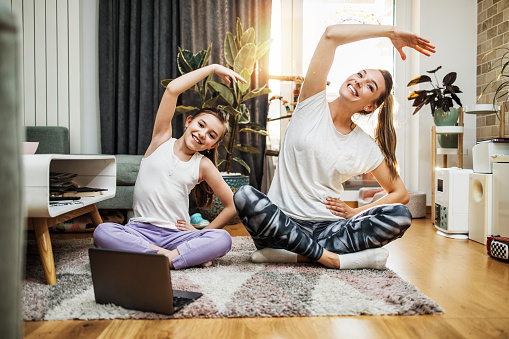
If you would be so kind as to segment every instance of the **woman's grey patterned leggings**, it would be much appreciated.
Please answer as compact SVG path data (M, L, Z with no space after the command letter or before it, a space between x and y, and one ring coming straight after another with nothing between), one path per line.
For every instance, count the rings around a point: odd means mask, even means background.
M283 248L316 261L321 257L324 249L340 254L350 253L372 248L381 247L394 240L401 237L411 224L412 220L411 214L406 206L399 204L376 206L352 218L335 221L315 222L292 219L286 215L262 193L250 186L243 186L234 194L234 201L239 216L242 222L251 235L258 249L267 248Z

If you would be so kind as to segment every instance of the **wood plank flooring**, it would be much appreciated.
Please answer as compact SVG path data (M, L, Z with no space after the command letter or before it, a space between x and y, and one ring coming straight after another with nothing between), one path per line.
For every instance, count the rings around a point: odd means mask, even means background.
M446 313L440 315L420 316L373 316L337 317L269 318L225 319L195 319L154 321L150 320L48 321L24 323L24 337L29 338L213 338L344 338L509 338L509 264L489 258L486 254L485 246L469 240L454 240L437 235L429 219L414 219L412 226L402 238L386 246L390 252L388 266L409 282L413 284L442 307ZM226 226L232 236L247 235L243 225Z

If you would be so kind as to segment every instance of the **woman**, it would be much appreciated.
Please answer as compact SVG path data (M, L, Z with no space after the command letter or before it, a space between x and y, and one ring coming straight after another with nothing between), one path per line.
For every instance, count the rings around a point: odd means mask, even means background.
M395 156L396 138L392 120L393 99L392 94L392 78L387 71L370 69L362 70L346 79L340 88L338 98L331 102L326 101L325 92L328 73L332 65L336 48L341 45L369 38L388 37L405 61L404 47L410 47L427 56L434 52L434 47L427 40L393 26L369 25L336 25L327 27L314 53L301 92L299 100L281 148L278 166L268 197L249 186L242 187L234 196L235 205L240 218L252 236L258 250L252 256L253 262L294 262L317 261L327 267L345 269L370 268L383 269L389 252L381 246L402 236L411 223L411 214L405 206L409 199L408 193L396 170L397 164ZM352 176L362 173L372 173L387 194L384 198L363 207L351 208L340 199L343 188L342 183ZM354 113L370 114L379 108L378 121L374 141L351 120Z

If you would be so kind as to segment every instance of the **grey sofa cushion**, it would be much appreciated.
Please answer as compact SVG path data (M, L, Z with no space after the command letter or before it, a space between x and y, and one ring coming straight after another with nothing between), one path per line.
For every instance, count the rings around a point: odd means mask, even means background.
M26 126L26 141L33 142L39 142L39 145L35 154L70 154L70 146L69 131L66 127L52 126Z
M117 186L130 186L135 184L139 169L140 164L143 157L143 155L125 155L121 154L119 155L115 155L116 160L117 172Z
M133 200L134 186L116 186L116 192L115 197L96 203L97 209L128 209L128 210L132 209L133 204Z

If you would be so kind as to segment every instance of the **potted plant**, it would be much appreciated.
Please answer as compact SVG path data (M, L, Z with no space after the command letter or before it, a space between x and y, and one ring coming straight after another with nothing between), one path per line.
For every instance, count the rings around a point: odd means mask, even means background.
M201 108L216 106L230 113L230 137L222 145L226 151L226 157L218 161L218 166L224 165L224 171L230 174L232 162L236 162L242 165L249 174L250 168L241 158L233 156L235 151L260 154L260 152L255 146L238 143L237 138L241 132L256 133L267 137L266 127L250 121L250 113L245 103L249 99L268 94L270 90L265 85L257 89L249 90L251 82L251 75L257 61L269 51L272 38L262 43L255 43L255 30L251 27L244 32L240 19L237 19L236 34L227 33L224 44L225 48L224 52L225 58L230 68L247 80L247 84L233 82L228 85L211 80L212 75L210 75L189 89L197 93L200 99ZM194 54L190 51L179 49L177 60L180 73L184 74L205 66L208 62L212 46L212 42L207 49ZM177 106L175 114L180 114L194 110L199 107L187 106ZM172 79L165 79L161 83L165 88Z
M250 174L250 166L243 160L234 154L235 150L242 152L259 154L260 150L254 146L238 143L238 137L240 133L255 133L264 136L268 135L265 127L251 121L249 110L246 105L246 101L259 96L268 94L270 90L265 86L250 90L251 76L258 60L268 52L272 39L257 43L254 27L244 31L241 21L237 18L235 34L228 32L224 42L224 55L229 67L242 76L248 83L232 82L228 85L214 81L211 74L189 89L197 93L200 99L200 108L211 107L215 106L230 113L230 137L221 145L226 150L224 158L218 160L218 167L225 170L223 176L234 192L243 185L249 184L249 176L237 174L230 175L232 162L237 162ZM194 54L190 51L179 49L177 58L179 73L184 74L205 66L208 62L212 46L212 42L207 49ZM210 210L201 212L209 221L217 216L223 207L216 196ZM176 106L175 114L182 114L199 108L198 106ZM172 79L165 79L161 83L165 88Z
M443 67L440 66L435 69L427 72L434 75L436 83L434 84L430 76L426 75L419 76L411 80L407 85L407 87L423 83L431 83L432 89L426 90L416 90L411 92L407 99L413 101L412 107L416 107L413 113L414 115L424 106L430 104L431 112L434 121L437 126L454 126L457 122L459 114L459 108L453 107L456 102L461 108L462 104L456 93L463 93L457 86L453 85L457 77L457 72L449 72L442 80L442 85L441 87L435 73ZM457 148L457 134L438 134L438 140L442 147L447 148Z

